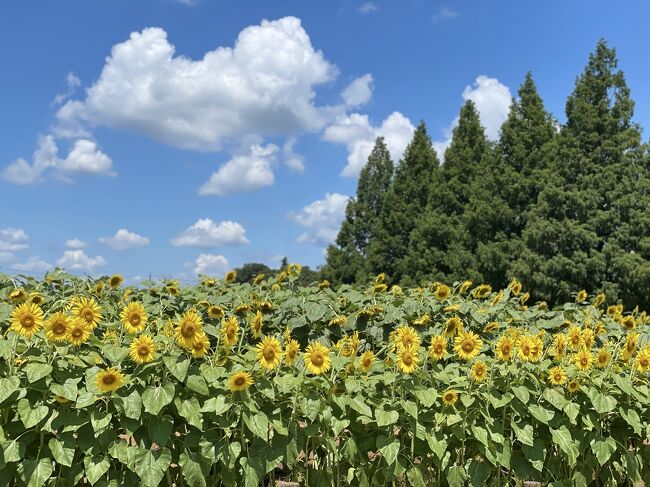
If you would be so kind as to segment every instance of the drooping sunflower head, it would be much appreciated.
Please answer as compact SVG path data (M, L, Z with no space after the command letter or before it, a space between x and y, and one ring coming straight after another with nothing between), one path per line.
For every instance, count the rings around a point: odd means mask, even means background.
M632 330L635 329L637 323L635 317L632 315L629 315L622 317L620 321L621 325L628 330Z
M595 360L595 366L600 369L604 369L609 365L611 358L611 354L608 350L603 347L597 350Z
M133 301L121 310L120 317L121 321L126 331L133 334L138 333L144 330L148 320L148 316L144 307L141 303Z
M226 346L232 346L236 344L238 340L239 336L239 323L237 317L230 317L222 322L221 333L223 341Z
M512 355L515 348L515 340L509 335L502 335L497 341L495 347L495 354L498 360L505 361L509 361L512 359Z
M400 347L397 353L397 365L400 370L404 373L408 374L412 373L417 369L419 362L419 346L410 346L408 347Z
M302 270L302 265L298 263L290 263L287 267L287 271L288 275L293 276L298 276L301 274Z
M584 347L590 350L593 345L594 341L594 331L590 328L584 328L582 331L582 342Z
M606 295L603 293L599 293L595 298L593 304L596 308L597 307L601 306L604 302L606 298Z
M444 336L453 336L463 330L463 323L459 316L453 316L445 322L444 329Z
M359 335L357 330L351 335L346 336L340 340L337 344L337 348L339 348L341 356L349 357L355 357L360 344L360 340Z
M226 283L231 283L235 282L236 278L236 271L234 270L230 270L232 271L227 272L224 279Z
M440 335L436 335L432 337L430 346L429 347L429 355L432 360L436 361L440 360L444 357L447 352L447 340L444 336Z
M102 310L93 297L80 297L75 299L72 309L72 314L84 320L92 330L99 324L99 323L102 318Z
M75 317L70 318L67 338L69 343L73 345L78 346L86 342L89 338L91 334L91 328L86 321L76 315Z
M9 293L8 298L11 301L15 303L21 303L25 301L28 297L28 295L26 291L22 288L18 288L13 291Z
M488 297L492 291L492 287L490 285L486 284L482 284L478 286L472 291L472 296L477 299L484 299Z
M118 389L124 385L124 377L120 370L113 368L108 368L97 373L95 377L95 383L98 389L102 392L111 392Z
M195 358L200 358L206 355L206 354L210 348L210 342L208 337L203 331L196 336L191 348L191 355Z
M41 306L45 301L44 297L38 292L32 292L31 294L30 292L28 299L31 303Z
M627 362L633 356L637 349L639 336L639 333L635 332L628 332L626 338L621 355L622 359Z
M460 358L464 360L470 360L480 353L483 343L481 339L474 333L470 331L462 331L454 338L454 351L458 356Z
M578 292L576 296L576 301L577 303L581 303L587 300L588 296L586 290L582 290Z
M269 370L276 368L280 363L282 355L282 350L280 342L275 337L265 337L261 342L257 344L257 359L262 368Z
M251 330L255 338L259 337L261 333L263 324L263 316L262 312L258 310L252 318L250 322Z
M508 287L512 292L515 296L517 296L521 293L522 289L522 284L515 278L514 277L508 286Z
M556 360L562 360L566 353L567 343L566 335L563 333L555 333L553 341L552 352Z
M130 355L132 360L138 364L142 364L150 362L154 360L156 348L155 344L152 338L149 336L144 335L144 336L134 338L130 345Z
M450 407L454 405L457 401L458 399L458 393L453 389L448 389L443 393L442 398L443 404Z
M317 342L311 342L307 347L303 355L303 360L308 371L315 375L318 375L328 371L331 366L330 349Z
M208 310L208 316L211 318L216 319L220 319L224 317L224 312L223 308L217 305L209 305Z
M635 360L635 367L638 372L642 373L646 373L650 368L650 346L646 345L642 349L638 351Z
M377 293L383 293L387 291L389 289L388 288L387 284L383 283L379 283L381 284L375 284L373 287L373 293L379 294Z
M266 277L265 274L261 273L260 273L258 274L257 274L253 281L253 285L259 285L265 278Z
M189 350L193 347L194 342L197 338L197 336L203 332L203 326L201 316L194 310L189 310L183 314L177 323L175 329L176 341L180 346Z
M359 369L366 373L370 370L375 361L375 357L374 353L370 350L366 350L359 358Z
M394 340L394 344L398 347L406 348L411 347L417 348L420 344L420 337L416 330L408 325L403 325L398 327L395 331Z
M398 285L393 285L390 290L394 297L397 297L403 295L403 289Z
M344 315L337 315L335 316L329 320L328 325L329 326L340 326L346 323L348 318Z
M499 329L499 325L500 326L498 322L493 321L488 323L484 326L483 331L485 333L491 333Z
M586 349L583 349L576 353L573 358L573 362L577 369L582 372L586 372L590 370L593 362L593 357L591 352Z
M548 379L551 384L556 385L561 385L565 383L567 379L567 375L564 369L559 366L555 366L557 367L552 367L549 371L549 375Z
M30 302L24 302L14 308L11 314L11 329L21 335L27 338L30 338L41 329L43 322L43 310L37 305Z
M120 274L116 274L110 277L108 282L111 288L116 288L120 286L123 283L124 279Z
M380 284L385 282L386 280L386 274L382 272L383 273L378 274L374 279L374 283L376 284Z
M451 295L451 290L447 285L439 283L436 287L434 292L434 296L438 301L442 301L448 299Z
M466 293L469 289L472 286L473 282L469 280L465 280L460 286L458 292L462 295Z
M413 324L419 326L423 326L428 324L431 322L431 318L429 314L427 313L421 316L413 321Z
M300 345L296 340L289 338L285 345L284 358L286 362L290 365L294 363L298 356L300 349Z
M471 379L476 382L480 382L484 381L487 376L487 367L486 363L482 361L477 361L472 367L470 375Z
M246 371L240 371L231 375L228 381L228 386L230 391L237 392L243 391L247 389L253 384L253 380L251 374Z
M45 326L45 330L48 340L55 342L61 342L66 340L68 335L70 324L70 320L67 314L63 312L57 312L48 319Z

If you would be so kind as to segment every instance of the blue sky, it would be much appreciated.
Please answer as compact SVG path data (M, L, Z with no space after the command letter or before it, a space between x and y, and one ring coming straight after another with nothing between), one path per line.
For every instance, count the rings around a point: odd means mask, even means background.
M40 274L56 265L92 275L122 273L133 282L148 275L191 278L201 272L218 275L245 262L262 262L275 267L282 256L315 267L323 263L325 245L335 236L347 196L355 193L357 173L376 135L385 135L397 160L419 120L425 121L438 150L443 151L463 99L475 100L489 135L495 138L511 98L530 69L548 109L562 121L565 100L599 37L615 47L636 104L635 119L643 126L650 126L650 65L646 62L650 41L650 3L643 1L501 2L449 1L267 1L227 2L204 0L114 0L50 2L4 2L0 8L0 56L4 63L0 80L0 259L0 272Z

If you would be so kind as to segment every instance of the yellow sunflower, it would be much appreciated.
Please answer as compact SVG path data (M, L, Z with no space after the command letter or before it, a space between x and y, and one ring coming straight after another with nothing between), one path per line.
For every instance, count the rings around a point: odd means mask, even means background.
M594 331L590 328L584 328L582 331L582 342L584 347L590 350L593 345L594 341Z
M443 284L438 284L434 292L434 296L438 301L442 301L449 298L451 294L451 290L447 285Z
M413 324L419 326L423 326L428 324L431 322L431 318L429 314L425 314L420 317L414 320L413 319Z
M522 284L515 278L514 277L508 286L508 287L512 292L515 296L517 296L521 293L522 289Z
M196 336L191 348L191 355L195 358L200 358L204 356L208 351L210 347L210 342L208 337L203 331Z
M375 284L373 287L373 293L381 293L386 292L388 288L387 284L383 283L379 283L381 284Z
M356 330L352 335L346 336L340 340L337 344L337 348L339 348L342 356L348 357L352 357L356 356L357 351L360 344L359 334Z
M465 294L469 289L472 286L473 282L469 280L465 281L464 281L459 288L459 294Z
M590 370L592 366L593 361L593 357L591 352L586 349L583 349L574 355L573 360L575 366L582 372L586 372Z
M483 333L490 333L497 330L499 327L499 323L497 322L490 322L486 324L483 329Z
M225 282L229 283L233 283L236 279L237 275L236 276L236 271L232 270L225 274Z
M518 355L521 360L529 362L538 362L540 359L543 352L543 343L540 337L535 335L522 335L517 339L518 351Z
M599 293L595 298L593 304L596 307L600 307L598 306L602 305L605 300L606 296L604 293Z
M236 344L238 340L239 336L239 323L237 318L232 317L227 319L222 322L221 332L223 341L226 346L232 346Z
M261 342L257 344L257 359L261 366L265 369L271 370L279 366L282 355L281 343L275 337L265 337Z
M108 282L111 288L116 288L120 286L124 280L124 279L120 274L116 274L112 276L111 276Z
M448 389L443 393L442 398L443 404L446 406L452 406L457 402L458 398L458 392L453 389Z
M306 367L312 374L319 375L329 370L331 366L330 349L317 342L311 342L307 347L303 355L303 359Z
M111 392L118 389L124 385L124 377L120 370L113 368L108 368L97 373L95 377L95 383L98 389L102 392Z
M45 330L48 340L55 342L65 341L67 338L70 325L69 318L65 312L57 312L48 319L45 326Z
M597 349L595 360L595 366L600 369L606 368L610 362L611 358L611 354L608 350L604 348Z
M561 385L565 383L567 379L567 375L565 371L562 367L557 366L553 367L549 370L549 375L548 379L551 384L556 385Z
M253 384L253 380L251 374L245 371L240 371L231 375L228 381L228 386L230 391L236 392L243 391L249 388Z
M479 299L483 299L487 298L492 291L492 287L490 285L486 284L482 284L478 286L472 291L472 296L475 298Z
M223 308L217 305L210 305L208 308L208 316L211 318L216 319L220 319L224 317L224 312Z
M45 300L43 296L38 292L33 292L31 293L30 293L28 298L30 302L39 306L43 304Z
M28 295L25 291L25 290L21 288L17 288L8 295L8 299L15 303L21 303L27 299Z
M27 338L30 338L39 331L43 324L43 310L37 305L30 302L25 302L15 307L11 314L11 329L21 335Z
M497 341L495 347L495 354L497 359L503 361L510 361L512 358L512 354L515 348L515 339L508 335L502 335Z
M480 382L484 381L487 375L487 367L486 363L482 361L477 361L472 367L470 375L472 380L476 382Z
M436 335L431 338L431 343L428 350L430 358L435 361L441 360L445 355L447 351L447 340L444 336Z
M121 322L128 333L136 334L144 330L148 320L148 316L142 303L136 302L132 302L123 308L120 314Z
M262 312L258 310L253 316L250 321L250 327L254 338L258 338L261 334L263 323L263 316Z
M266 277L265 274L261 273L255 277L253 281L253 285L259 285L264 279Z
M638 351L635 360L635 367L638 372L643 373L647 372L650 368L650 346L645 346L640 350Z
M146 335L144 336L134 338L130 345L130 355L133 361L139 364L147 363L153 361L155 355L156 347L152 338Z
M632 315L628 315L623 317L622 317L620 321L621 325L627 329L627 330L631 330L635 329L637 323L635 317Z
M633 356L637 349L638 341L639 337L639 333L635 332L628 332L623 349L621 355L622 359L627 362Z
M175 333L177 343L182 347L190 350L198 336L203 332L203 328L202 319L198 313L194 310L186 311L176 324Z
M88 340L91 334L91 330L90 325L80 317L74 317L70 319L67 338L70 343L76 346L78 346L82 344Z
M576 296L576 301L577 303L581 303L587 300L588 296L586 290L580 290Z
M447 320L444 326L444 336L453 336L462 331L463 329L463 323L461 319L457 316L453 316Z
M568 384L567 386L568 392L572 394L576 392L580 389L580 382L576 379L572 379Z
M579 350L582 345L582 330L577 326L571 324L567 332L568 342L568 348L571 350Z
M394 339L394 344L398 347L406 348L411 347L419 348L420 342L420 337L415 329L407 325L401 325L395 330Z
M400 370L404 373L409 374L415 371L419 363L419 347L410 347L400 347L397 354L397 365Z
M74 300L72 308L72 314L81 318L86 322L91 329L94 329L99 323L102 318L102 312L101 308L95 300L95 298L79 297Z
M481 339L474 333L470 331L465 332L461 332L454 338L454 351L462 360L470 360L480 353L483 343Z
M298 356L300 349L299 343L295 340L289 338L285 346L284 357L285 361L290 365L294 363Z
M374 363L375 359L374 353L370 350L366 350L359 358L359 369L364 372L368 372L371 368Z
M552 348L551 350L556 360L562 360L566 353L567 346L567 342L566 335L562 333L556 333L554 337Z

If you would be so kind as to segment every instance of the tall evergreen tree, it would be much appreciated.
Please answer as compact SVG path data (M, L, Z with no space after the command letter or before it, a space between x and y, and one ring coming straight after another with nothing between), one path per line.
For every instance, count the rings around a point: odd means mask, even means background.
M323 277L334 282L343 283L350 283L365 279L368 271L366 261L368 245L382 208L384 196L390 187L394 169L393 163L383 137L376 138L374 147L359 175L356 197L350 199L346 207L346 215L334 245L328 247L326 264L322 270Z
M405 272L404 262L412 232L428 204L437 181L439 166L439 162L426 129L425 124L421 121L414 133L412 140L408 146L401 161L396 170L392 186L386 194L368 249L368 262L372 273L386 272L394 281L400 281Z

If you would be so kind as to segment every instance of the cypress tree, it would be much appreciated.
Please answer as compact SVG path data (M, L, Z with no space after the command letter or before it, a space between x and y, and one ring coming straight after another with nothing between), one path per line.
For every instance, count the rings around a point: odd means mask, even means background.
M424 123L421 121L414 133L413 138L407 148L401 161L396 170L392 186L386 194L381 211L368 247L368 262L372 273L386 272L394 281L400 281L408 271L403 266L412 232L428 204L435 186L439 167L439 163Z

